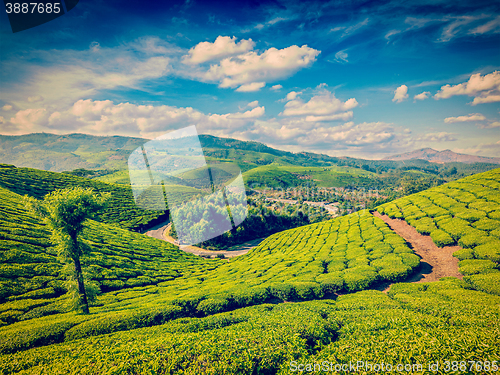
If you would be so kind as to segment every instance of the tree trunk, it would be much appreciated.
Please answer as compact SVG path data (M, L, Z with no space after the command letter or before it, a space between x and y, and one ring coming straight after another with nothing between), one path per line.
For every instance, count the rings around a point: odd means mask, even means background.
M84 314L89 314L89 309L87 297L84 284L83 276L80 259L78 248L78 241L73 239L73 244L75 247L73 254L74 254L73 259L75 267L75 275L77 280L78 288L78 307L82 312Z

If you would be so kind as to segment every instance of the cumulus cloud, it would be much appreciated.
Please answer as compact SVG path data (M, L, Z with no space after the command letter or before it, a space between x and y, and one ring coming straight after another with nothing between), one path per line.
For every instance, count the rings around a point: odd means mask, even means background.
M450 117L444 119L444 122L447 123L468 122L479 121L485 121L486 117L483 115L479 113L474 113L466 116Z
M238 92L252 92L260 90L261 88L265 86L265 82L255 82L251 83L242 85L235 90Z
M394 98L391 100L394 102L399 103L407 99L408 97L408 93L407 95L408 89L409 88L405 85L401 85L401 86L397 88L394 92Z
M228 118L231 119L246 119L257 118L263 116L265 113L265 108L266 107L262 106L261 107L257 107L243 113L240 113L228 114Z
M278 85L274 85L270 87L270 90L277 91L283 88L284 87L280 84L276 84Z
M13 108L12 105L9 105L7 104L3 106L2 109L2 110L7 111L11 110Z
M167 131L184 127L188 124L195 124L200 131L228 129L244 127L265 114L265 107L257 106L245 112L221 114L205 114L190 107L177 107L162 105L158 106L148 105L137 105L129 103L114 104L110 99L101 101L88 99L78 101L65 111L50 111L43 108L20 110L9 120L5 120L8 126L10 134L21 134L39 131L48 131L58 133L65 133L76 130L89 134L102 135L120 134L134 136L155 137Z
M482 77L480 73L473 74L467 82L455 85L449 85L442 86L440 90L434 95L434 99L445 99L459 95L466 95L474 98L471 104L475 105L483 103L500 102L500 71L495 71Z
M294 45L283 49L270 48L260 54L254 51L250 51L233 57L225 58L217 64L211 65L208 71L200 73L195 73L194 77L206 82L218 82L220 88L234 88L243 86L241 91L247 91L259 86L263 87L267 82L289 76L302 68L310 66L315 60L320 51L316 50L305 45L300 47Z
M248 107L253 108L257 107L259 104L258 100L254 100L256 101L253 101L247 104Z
M416 101L417 100L423 100L427 99L430 95L431 93L427 91L425 91L421 93L414 96L414 100Z
M297 95L301 93L299 93L294 91L290 91L292 92L289 92L285 98L285 101L288 101L296 99Z
M220 59L238 54L244 53L253 49L256 44L250 39L246 40L242 40L236 43L237 37L218 36L214 43L206 42L201 42L189 50L187 55L183 56L183 62L186 64L200 64L208 61Z
M351 98L344 102L336 98L334 94L326 90L325 90L320 94L312 97L309 101L305 102L301 99L297 97L297 93L291 91L287 96L287 100L289 100L285 105L285 110L280 114L284 116L329 116L341 112L346 112L356 107L358 103L355 98Z

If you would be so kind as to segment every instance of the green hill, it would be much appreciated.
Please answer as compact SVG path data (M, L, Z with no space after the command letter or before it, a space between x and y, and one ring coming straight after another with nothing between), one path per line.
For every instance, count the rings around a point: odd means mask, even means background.
M116 224L123 228L134 229L146 224L164 215L164 211L154 211L144 210L136 206L130 186L126 186L106 183L66 174L62 173L50 172L27 168L17 168L11 165L0 164L0 186L18 194L32 196L38 199L42 199L47 194L55 190L75 186L89 187L93 189L97 192L109 192L111 195L110 205L98 215L97 220L111 224ZM179 199L186 199L201 193L197 189L181 186L175 187L179 194Z
M47 241L47 233L23 208L20 196L4 188L0 190L2 256L1 275L4 303L0 304L0 369L1 373L177 373L198 374L202 373L289 374L293 365L325 362L332 365L362 361L371 363L428 365L438 361L443 374L447 365L468 366L481 362L479 372L499 359L500 333L500 297L493 295L498 285L499 197L500 173L497 169L391 202L378 208L380 212L405 219L422 232L428 231L437 240L446 233L451 240L465 247L457 256L465 256L461 268L467 275L463 280L448 278L436 283L394 284L388 294L370 289L377 281L402 281L420 262L403 239L367 210L335 219L274 234L246 255L231 259L209 261L186 254L166 243L102 223L90 222L85 229L85 240L91 248L91 277L103 290L89 316L66 313L57 262Z
M61 135L42 133L33 133L24 135L14 136L0 135L0 163L12 164L18 167L27 167L53 171L69 171L77 169L98 170L112 172L126 170L128 158L132 151L149 140L148 139L118 136L95 136L84 134L71 134ZM392 174L407 171L419 171L448 178L452 169L457 168L453 175L453 179L496 168L499 165L483 163L466 164L462 163L449 163L439 164L419 159L402 161L382 160L369 160L346 157L333 157L326 155L307 152L294 153L271 148L261 143L227 138L221 138L208 135L199 135L200 143L208 160L219 162L229 161L236 162L244 172L259 166L277 163L284 165L319 167L347 167L362 169L380 174L388 173ZM126 182L126 176L121 175L111 178L108 182Z
M458 245L463 248L453 254L460 259L459 267L462 274L466 275L465 280L481 290L500 295L500 168L487 172L472 176L393 201L377 208L378 212L386 214L392 218L403 218L421 233L430 235L437 246Z
M274 164L257 167L248 171L243 174L247 186L264 186L278 188L286 188L298 186L340 187L353 186L361 187L368 186L372 188L384 185L387 181L374 173L357 168L347 167L308 167Z

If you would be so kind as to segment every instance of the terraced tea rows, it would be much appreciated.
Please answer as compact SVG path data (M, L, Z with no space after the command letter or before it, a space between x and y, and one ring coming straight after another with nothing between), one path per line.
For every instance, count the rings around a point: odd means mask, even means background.
M43 171L29 168L17 168L13 166L4 164L0 164L0 186L20 195L27 195L32 196L38 199L42 199L48 193L58 189L62 189L74 186L79 186L93 189L97 192L107 192L111 193L111 197L108 208L107 208L97 216L97 220L107 223L116 224L123 228L130 229L137 228L155 219L164 214L164 211L151 211L138 208L135 203L130 186L109 184L80 177L59 173ZM196 189L185 187L179 187L179 199L185 199L200 193Z
M425 373L429 364L438 362L441 371L433 373L445 374L446 360L449 366L466 366L462 373L492 373L494 362L499 360L500 332L500 297L467 289L466 283L451 279L434 283L395 285L389 295L376 291L364 291L341 296L335 301L331 300L281 304L265 304L200 318L182 318L173 320L160 326L144 328L70 341L70 333L65 343L0 355L0 373L39 374L93 374L100 373L119 374L123 373L144 374L172 373L195 374L257 374L261 373L286 374L297 372L298 366L322 366L332 373L342 373L342 365L363 362L357 370L361 373L376 373L368 366L382 363L393 368L392 373ZM417 366L406 370L404 364Z
M62 264L58 262L55 251L51 247L48 231L25 210L20 196L0 187L0 303L4 302L0 307L0 324L10 323L14 321L65 311L62 303L65 299L64 278L61 274ZM179 250L171 244L105 224L90 221L84 231L85 242L93 249L85 261L89 279L94 280L103 292L125 288L160 284L195 271L213 269L215 264Z
M496 360L500 334L498 297L472 290L471 286L485 290L493 284L489 276L498 274L495 267L488 273L467 276L467 283L454 279L431 284L395 284L387 295L372 290L339 297L336 301L312 302L275 307L268 305L238 310L244 306L330 297L332 292L353 292L373 286L377 281L395 281L404 279L419 263L419 259L399 236L390 230L384 222L365 211L275 234L244 256L228 260L207 261L181 253L173 246L102 224L90 223L86 230L86 240L93 250L93 278L106 292L99 296L89 315L61 314L65 296L44 294L54 280L61 281L45 232L24 210L18 195L2 189L0 196L4 202L0 225L3 238L6 270L0 281L8 283L7 302L0 305L4 325L0 330L0 368L2 372L19 371L48 373L77 371L83 373L133 371L141 373L174 371L192 373L225 371L247 373L265 371L287 373L290 360L322 360L335 357L337 361L363 359L397 362L403 361L455 359ZM417 221L425 217L400 200L394 206L384 205L381 211L398 210L403 218L415 211ZM479 185L489 186L500 179L498 173L475 176ZM496 219L492 209L482 218ZM496 229L490 229L487 234L494 238ZM432 209L446 209L433 203ZM484 199L491 209L493 200ZM234 311L205 318L228 310ZM244 349L248 355L237 356ZM409 202L420 195L408 197ZM158 327L135 329L162 324Z
M391 218L403 218L420 233L429 235L438 246L457 244L463 248L453 254L460 259L459 267L462 274L466 275L466 280L479 289L500 294L500 169L495 170L472 176L382 205L377 208L378 212L387 214Z

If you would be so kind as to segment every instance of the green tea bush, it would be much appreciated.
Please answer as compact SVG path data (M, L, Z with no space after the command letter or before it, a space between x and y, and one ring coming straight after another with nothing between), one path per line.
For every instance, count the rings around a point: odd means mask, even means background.
M361 266L345 270L343 275L344 279L345 287L347 291L351 292L369 288L372 284L378 280L378 275L374 267L367 266Z
M483 231L473 228L468 228L463 236L462 235L458 241L459 245L466 248L471 248L476 246L490 241L494 239L493 237L489 237L487 232Z
M478 274L466 276L464 278L465 281L472 285L476 289L488 293L500 296L500 272L493 272L495 273Z
M325 294L335 293L343 290L345 286L344 283L343 272L333 272L331 273L322 274L316 277L316 281L320 284L322 291Z
M435 244L439 247L443 247L446 246L451 245L455 242L453 238L446 232L442 230L438 229L431 232L430 235Z
M298 298L298 299L305 300L319 299L323 297L324 293L319 283L313 282L296 282L294 284L295 292Z
M138 309L130 311L117 312L85 321L67 330L64 334L64 341L70 341L91 336L96 336L109 333L114 332L162 324L177 317L181 316L182 308L178 306L170 305L156 307L152 309Z
M439 229L443 230L453 237L453 239L458 240L459 238L468 234L469 230L472 229L465 220L458 218L453 218L439 223Z
M434 220L428 217L425 217L418 220L415 220L411 225L415 227L415 228L420 234L429 235L432 231L437 230L437 228L434 222Z
M488 259L495 262L500 263L500 240L496 239L492 241L478 246L474 248L473 252L474 252L476 258L481 259Z
M483 219L477 221L472 224L473 227L479 229L479 230L492 231L492 230L500 228L500 221L498 220L494 220L487 218L481 218Z
M473 249L469 248L463 248L465 249L461 249L454 252L453 255L454 256L460 260L473 259L475 258L474 251Z
M468 205L470 209L471 208L475 209L488 213L496 210L500 210L500 206L498 203L494 202L489 202L486 200L477 200L473 202L472 202Z
M208 298L203 300L198 304L197 308L197 312L202 315L210 315L222 312L226 310L229 306L229 301L223 298Z
M478 210L474 209L468 209L464 208L455 213L455 216L462 219L472 222L479 220L485 217L486 217L486 213L483 211Z
M498 272L497 268L498 266L496 263L490 260L466 259L468 260L463 260L459 262L459 268L460 272L464 275L481 274L494 272Z

